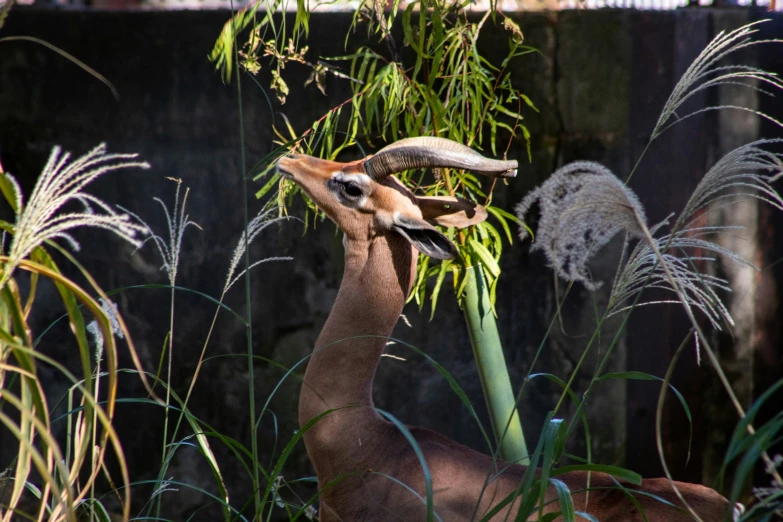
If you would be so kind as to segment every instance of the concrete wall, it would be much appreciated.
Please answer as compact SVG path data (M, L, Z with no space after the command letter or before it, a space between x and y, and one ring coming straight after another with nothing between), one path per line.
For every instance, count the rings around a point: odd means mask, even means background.
M175 185L164 177L181 177L190 188L189 215L204 228L187 235L178 284L214 296L219 295L228 262L242 226L236 85L224 86L205 58L228 15L224 12L135 13L14 10L1 34L37 36L72 53L113 81L121 95L117 102L103 85L50 51L29 43L0 44L0 157L5 168L20 177L28 193L53 144L79 155L104 140L112 151L137 152L154 166L151 171L114 175L99 182L93 190L107 200L138 211L162 232L162 217L152 198L170 199ZM675 81L718 29L738 27L757 15L748 11L629 12L607 11L516 14L528 43L541 51L519 62L512 72L515 84L533 99L541 112L524 114L533 137L533 162L495 200L508 209L559 165L577 159L599 160L623 177L632 168ZM293 262L264 265L253 273L252 298L254 353L290 366L309 353L339 287L342 265L340 237L330 223L311 225L305 235L299 222L266 231L252 251L253 257L291 255ZM632 181L653 223L681 207L702 173L737 141L781 134L768 125L727 113L691 119L666 134L651 148ZM555 283L541 256L528 255L528 246L516 242L503 256L503 282L498 289L498 319L514 384L521 385L567 285ZM697 367L690 351L679 364L675 383L688 399L694 418L693 453L686 467L688 429L676 400L666 410L664 436L670 466L679 479L710 482L720 461L726 437L735 421L709 367ZM396 345L389 351L408 360L383 359L375 386L376 404L409 424L421 424L482 450L480 433L446 382L424 360ZM661 473L653 437L657 383L600 384L587 408L595 461L625 465L650 476ZM751 307L735 345L727 335L715 336L745 402L782 374L777 320L782 265L752 277L741 307ZM223 312L208 349L208 356L229 355L205 363L191 403L195 414L221 432L248 443L246 348L243 325ZM426 350L458 380L484 419L484 405L463 320L454 298L444 291L434 321L411 305L404 311L413 328L400 324L393 335ZM607 371L638 370L663 375L688 326L675 308L639 309L620 341ZM563 321L553 329L535 371L568 377L595 325L594 307L606 305L606 289L593 294L576 285L563 308ZM80 257L106 290L165 280L151 247L131 257L131 248L104 233L88 233ZM146 368L155 371L169 321L167 290L126 290L116 297ZM178 393L186 392L215 307L196 294L177 293L173 383ZM150 406L121 405L117 420L135 480L153 479L158 467L163 414ZM300 130L351 93L348 84L330 77L326 96L303 84L309 72L292 64L289 103L280 108ZM242 82L248 166L271 150L271 112L265 97L251 79ZM542 378L529 384L521 406L529 444L534 444L544 418L561 391ZM342 54L342 37L351 21L347 14L322 14L311 19L311 46L326 56ZM753 206L743 219L758 230L759 265L780 258L780 215ZM276 452L295 430L299 380L290 378L270 403L280 434ZM183 450L169 474L182 481L210 489L208 467L195 455ZM240 467L225 448L215 445L236 499L250 493ZM283 373L259 361L255 369L256 404L263 404ZM72 360L64 324L46 334L40 349L63 360ZM182 490L167 503L171 518L181 519L206 500L198 494ZM607 327L574 386L579 393L585 389L597 360L612 339L616 322ZM43 288L35 321L41 330L62 313L51 289ZM782 55L773 50L748 52L747 59L772 70L783 71ZM261 422L260 448L268 458L275 446L274 419L268 413ZM595 265L594 275L610 280L619 253L615 243ZM287 478L312 474L301 447L283 471ZM746 95L728 89L695 99L693 108ZM121 397L143 397L143 390L135 379L123 376ZM5 466L14 452L8 434L0 431L0 467ZM52 401L58 400L67 383L53 372L49 384ZM244 298L239 286L227 297L226 304L243 314ZM783 35L783 17L763 26L764 35ZM506 43L490 31L480 41L486 51ZM769 112L777 110L771 101L753 96L749 101ZM584 456L584 437L577 433L569 450ZM250 185L250 212L261 209ZM143 503L150 490L138 487L137 502ZM517 143L511 157L524 158L522 143Z

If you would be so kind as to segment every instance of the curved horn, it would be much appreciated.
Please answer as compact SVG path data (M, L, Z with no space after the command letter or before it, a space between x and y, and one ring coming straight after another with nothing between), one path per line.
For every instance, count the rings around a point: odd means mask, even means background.
M414 168L438 167L466 169L493 177L515 177L518 165L517 161L505 161L486 158L468 147L454 141L437 137L417 137L403 139L387 146L364 162L365 171L371 178L378 180L391 174Z

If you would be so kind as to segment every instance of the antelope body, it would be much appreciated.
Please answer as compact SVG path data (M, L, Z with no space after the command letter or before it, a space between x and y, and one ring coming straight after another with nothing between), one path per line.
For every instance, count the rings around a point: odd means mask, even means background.
M388 338L399 318L413 282L417 260L416 249L432 258L447 259L457 256L456 247L433 224L462 228L486 219L486 210L460 198L416 197L390 174L411 168L430 167L465 168L493 176L514 176L517 162L489 160L456 143L436 138L411 138L392 144L374 156L350 163L339 163L298 154L280 158L277 170L296 183L344 232L345 264L344 275L334 306L319 336L304 377L299 406L300 426L323 414L304 436L307 452L317 474L320 488L320 516L322 521L413 521L426 520L425 481L419 460L402 432L373 408L372 387L375 371ZM408 427L422 451L432 478L435 512L444 522L482 519L489 510L518 488L526 467L498 461L425 428ZM569 487L577 510L587 512L602 522L644 520L636 507L608 474L591 473L589 499L583 494L588 482L586 473L574 472L556 477ZM641 486L625 485L628 489L643 492L634 496L650 522L674 522L692 520L691 516L648 495L682 506L667 478L645 480ZM705 522L722 521L729 507L727 500L713 490L700 485L676 483L684 498ZM501 511L491 520L515 520L517 503ZM553 487L549 488L545 513L560 511ZM488 473L495 479L482 491Z

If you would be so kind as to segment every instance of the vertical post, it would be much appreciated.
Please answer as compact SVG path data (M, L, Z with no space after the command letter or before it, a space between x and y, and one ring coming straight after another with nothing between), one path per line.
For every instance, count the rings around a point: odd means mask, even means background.
M503 351L491 305L489 293L481 264L466 268L466 282L463 300L463 308L470 335L475 360L496 440L499 444L501 457L508 462L526 464L528 453Z

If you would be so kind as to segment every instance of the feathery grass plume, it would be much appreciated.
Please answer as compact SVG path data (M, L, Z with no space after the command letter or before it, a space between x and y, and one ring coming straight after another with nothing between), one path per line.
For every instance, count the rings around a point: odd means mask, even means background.
M765 465L765 472L773 478L769 486L765 487L753 487L753 494L758 500L760 504L764 506L779 517L783 517L783 482L779 480L780 475L778 470L783 467L783 455L777 454Z
M729 105L711 106L691 112L681 117L676 113L687 100L697 93L713 87L725 85L738 85L771 95L771 93L758 87L757 83L765 84L773 88L783 90L783 84L778 75L758 68L745 65L718 65L720 61L741 50L756 45L770 43L783 43L783 40L774 39L760 40L752 40L751 36L759 31L755 26L770 20L763 20L748 24L728 33L721 31L707 46L693 62L676 85L665 105L654 129L650 141L654 140L667 129L683 119L709 110L730 109L741 110L754 113L783 127L783 123L769 115L746 107ZM673 116L676 121L670 122Z
M783 199L770 184L783 175L783 155L763 149L764 145L777 144L783 140L761 140L736 148L716 163L701 180L669 234L659 234L670 222L671 216L647 230L643 208L632 191L603 166L589 162L575 162L559 169L540 187L527 196L517 207L517 216L523 221L534 203L538 201L541 215L535 242L531 250L544 250L550 265L562 279L582 282L591 290L600 285L590 279L586 263L595 252L621 230L632 236L643 238L626 258L624 249L620 268L614 281L607 309L608 316L628 310L627 302L645 287L661 289L683 295L683 306L700 310L709 320L713 328L721 330L722 323L734 324L732 317L719 296L718 291L732 291L725 279L698 272L697 265L714 261L719 254L736 263L756 268L750 261L706 238L716 233L743 229L735 226L691 226L697 217L717 205L734 204L750 196L783 210ZM638 303L634 306L680 302L678 296L672 299ZM520 238L525 239L529 232L520 226Z
M756 141L733 150L718 161L707 173L692 194L669 234L657 234L670 223L671 216L650 229L650 240L638 243L624 262L614 282L609 305L609 315L626 310L624 303L647 283L649 287L674 291L656 258L655 249L661 251L664 260L688 297L688 303L702 311L709 319L713 327L720 329L721 321L733 324L730 314L717 295L716 290L729 290L727 280L697 272L694 267L697 263L714 261L715 257L695 256L685 252L694 250L724 256L736 263L756 268L751 262L705 238L716 233L742 229L734 226L692 227L697 217L717 205L732 205L748 197L759 199L783 211L783 199L770 184L783 176L783 155L761 147L783 143L781 139ZM517 215L522 221L538 200L541 214L536 241L530 250L544 250L550 264L563 279L583 282L589 289L597 288L597 283L590 281L586 263L595 252L621 230L633 236L644 237L645 218L643 209L636 196L605 167L592 162L575 162L559 169L540 187L529 194L517 207ZM528 238L527 229L520 227L520 238Z
M752 263L732 251L703 238L719 232L729 232L743 229L735 226L691 227L697 218L717 207L735 204L747 198L755 198L783 211L783 200L771 184L783 175L783 155L766 150L761 147L783 143L780 139L770 140L760 140L741 146L725 155L707 173L691 195L670 233L654 239L656 248L662 252L681 252L680 256L664 253L671 269L681 283L681 288L689 297L688 301L706 315L714 328L721 330L721 320L733 326L733 320L715 291L722 290L731 291L726 280L691 270L696 264L715 261L715 257L689 256L685 250L694 250L723 256L738 264L758 269ZM657 263L654 251L650 244L640 243L633 251L616 278L609 304L609 313L614 314L628 309L622 304L643 287L649 275L649 287L673 290ZM668 219L651 229L652 235L669 223Z
M770 183L777 181L783 174L783 154L771 152L762 147L783 143L783 139L762 139L740 146L724 156L709 170L692 194L673 229L678 230L687 227L697 214L719 200L728 200L726 204L733 204L746 197L756 198L769 204L778 209L783 211L783 200Z
M287 216L282 216L270 219L271 214L278 211L277 207L273 207L262 211L248 223L246 231L243 231L236 246L230 263L223 292L223 296L234 285L245 272L263 263L274 261L292 260L292 257L276 257L266 258L255 262L245 269L234 275L237 268L244 255L245 250L264 229L270 225L291 218Z
M110 300L102 298L98 298L102 309L106 313L111 329L111 334L122 340L124 335L120 326L118 318L118 312L117 305ZM95 347L95 359L97 365L101 363L104 345L104 339L103 334L98 324L97 320L93 319L85 329L93 336Z
M218 302L222 304L227 292L235 282L239 280L246 271L260 264L273 261L293 260L293 257L275 257L265 258L255 262L235 275L235 272L245 253L246 249L265 228L274 223L289 219L297 219L287 216L283 216L270 219L270 215L278 210L275 206L261 211L256 217L251 220L239 239L230 262L225 284ZM198 378L201 366L221 308L217 307L200 355L184 402L183 409L187 405ZM181 418L175 429L175 435L178 430Z
M649 240L638 243L622 266L614 282L610 296L607 311L608 317L630 309L626 303L644 288L655 288L677 293L677 289L672 284L656 254L656 250L660 252L664 262L674 276L680 291L685 295L687 306L697 308L707 317L714 328L721 331L721 321L733 325L733 319L716 292L720 290L731 291L727 281L721 278L698 272L694 266L699 263L716 261L714 257L696 256L685 253L685 248L696 248L728 255L730 259L741 264L753 265L742 258L710 241L700 239L694 236L712 234L720 231L741 229L741 227L703 227L681 231L656 237L653 235L671 223L668 218L650 229L651 235ZM657 304L678 303L677 298L636 303L635 306ZM680 251L680 256L670 253Z
M250 221L240 237L231 260L224 288L218 301L221 305L228 290L247 270L265 262L281 260L290 260L290 257L275 257L263 259L252 264L235 276L235 272L245 253L246 249L267 226L273 223L290 218L286 216L270 219L270 215L278 209L272 208L261 211L255 218ZM195 371L182 404L180 414L171 437L171 441L175 441L188 406L190 398L197 382L209 342L212 336L221 307L219 305L216 309L195 368ZM166 458L167 463L173 457L173 453L179 445L172 445L170 452ZM214 469L221 484L223 480L216 463ZM222 488L226 505L228 505L229 500L224 488ZM203 445L209 446L202 434L202 438L197 438L200 443L203 437Z
M166 177L177 184L173 211L171 213L166 204L158 197L153 198L162 208L165 215L168 232L168 241L159 235L151 232L151 227L138 215L126 209L121 208L150 231L150 236L138 246L137 250L147 242L151 240L155 243L163 262L161 269L166 271L170 284L174 286L176 279L181 250L182 240L187 227L193 226L202 230L197 223L189 220L189 216L186 212L186 205L190 188L186 188L184 195L180 201L180 192L182 183L182 179Z
M279 491L284 482L284 478L283 475L278 475L275 479L274 483L271 485L270 492L278 508L283 508L287 505L279 494Z
M721 321L733 326L731 316L716 292L720 290L731 291L726 280L697 272L692 268L698 263L715 261L715 257L693 256L686 254L686 250L705 252L726 257L735 263L758 269L751 262L732 251L703 238L717 233L743 230L737 226L691 227L701 215L718 207L736 204L747 198L755 198L783 211L783 199L770 184L783 176L783 155L767 150L761 147L783 143L780 139L770 140L760 140L741 146L725 155L707 173L693 192L669 234L654 238L656 248L662 252L681 252L680 256L663 253L672 271L681 283L681 290L689 296L688 302L703 312L714 328L721 330ZM654 250L649 244L639 243L616 278L609 304L609 313L614 314L628 309L622 304L643 287L649 275L649 287L675 290L667 283L665 274L657 266ZM670 223L668 219L655 227L655 231Z
M190 220L186 211L189 188L185 190L184 196L180 197L182 179L168 177L167 179L176 183L173 212L166 205L159 197L152 198L162 207L166 220L168 239L152 232L142 245L152 239L161 257L163 263L160 269L166 271L170 286L169 330L167 336L168 342L164 352L168 350L166 370L166 392L165 403L168 407L171 403L171 390L173 363L174 334L175 286L181 252L182 241L186 230L191 226L201 229L198 224ZM160 492L167 491L163 475L168 468L167 457L169 451L168 439L169 411L167 407L164 414L163 444L161 456L161 467L156 485L156 491ZM137 221L149 228L144 220L136 214L124 209L130 215ZM160 496L156 492L151 498L158 497L156 508L158 513L160 509Z
M569 164L557 170L544 184L527 195L516 207L517 217L523 222L531 207L537 202L541 211L536 238L530 251L543 250L551 267L564 279L571 281L581 281L588 289L597 289L601 283L592 281L586 265L590 257L621 230L634 235L642 235L642 225L646 220L642 206L633 192L629 189L606 168L597 163L582 161ZM520 227L519 237L524 240L530 235L525 227Z
M137 247L142 244L138 237L149 233L147 226L133 222L127 213L119 213L100 199L84 192L85 186L104 174L124 168L149 168L149 163L136 161L137 154L107 154L105 144L100 144L85 155L69 163L70 153L63 153L59 146L54 147L25 207L19 184L9 173L1 174L10 184L3 187L12 190L16 214L16 222L9 252L9 261L3 270L0 288L5 286L16 266L37 247L47 240L64 239L73 250L79 250L79 245L69 231L82 226L101 228L111 231ZM62 211L63 207L72 202L80 203L83 207L82 212Z
M766 202L783 210L783 201L770 184L783 175L781 155L764 149L764 145L777 144L782 140L760 140L738 148L728 154L712 167L695 190L670 232L661 236L659 232L670 223L671 216L649 230L640 213L632 212L618 213L617 219L622 224L632 213L637 219L638 228L631 227L627 233L642 238L626 261L627 238L605 316L629 309L623 303L649 286L674 292L676 298L660 302L681 303L695 332L697 359L703 348L746 431L752 435L757 433L735 393L707 337L695 317L693 307L701 310L710 320L713 327L720 328L722 320L732 325L731 316L717 294L717 290L729 290L726 280L699 273L697 266L715 259L704 256L701 252L724 256L736 263L753 266L748 260L704 238L717 232L742 228L727 226L709 227L695 226L697 218L719 207L734 204L748 196ZM754 22L728 34L720 33L697 58L678 83L669 98L645 148L637 161L638 166L649 146L661 133L683 119L709 110L736 109L751 112L782 126L780 122L768 115L747 107L724 105L707 107L680 117L676 112L694 94L714 86L741 85L766 94L772 94L757 87L757 83L783 90L783 84L775 74L744 65L719 66L718 62L739 50L761 43L783 42L779 40L752 41L749 36L756 32ZM778 483L782 483L776 466L763 447L760 454L769 472ZM701 520L675 486L668 470L666 475L683 505L696 520ZM556 223L570 212L577 212L590 205L578 201L574 210L561 209L560 215L551 218ZM523 215L529 210L530 203L523 202L518 212ZM587 272L583 265L575 274L583 279ZM612 200L617 192L612 192L611 196L598 196ZM574 270L557 270L560 275ZM521 230L522 237L527 237L527 231ZM585 259L596 250L593 246ZM623 228L618 225L614 233Z
M175 492L179 491L179 488L172 487L174 483L174 477L170 477L170 478L161 482L159 486L155 488L155 489L151 495L151 499L156 497L166 492Z

